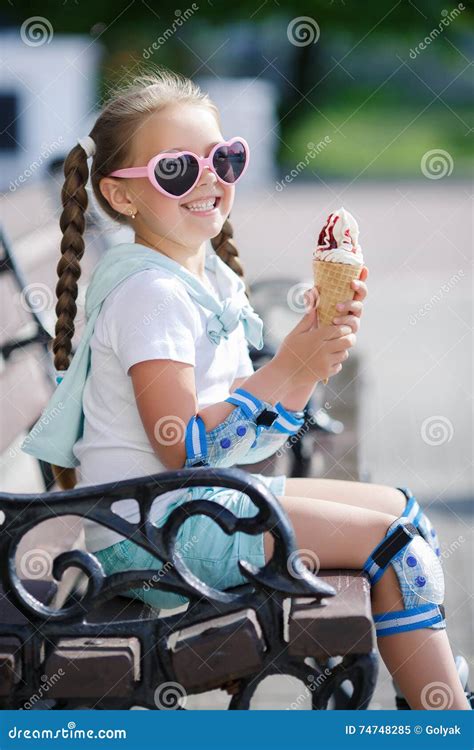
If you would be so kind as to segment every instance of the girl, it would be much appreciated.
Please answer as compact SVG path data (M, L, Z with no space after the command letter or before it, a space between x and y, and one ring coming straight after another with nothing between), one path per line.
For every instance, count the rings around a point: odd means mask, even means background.
M234 201L235 182L243 176L248 163L248 146L237 134L222 134L216 107L191 81L167 72L141 76L111 99L91 130L68 154L64 168L61 259L58 268L56 337L53 345L55 370L66 371L69 367L87 200L88 157L92 157L91 184L100 207L116 222L133 227L135 241L112 248L106 272L113 275L120 264L129 263L127 273L114 278L103 297L90 339L91 368L83 393L84 430L73 451L80 466L80 487L195 465L203 454L220 466L255 462L260 437L276 440L270 425L262 425L243 454L239 447L225 455L226 441L216 439L232 426L236 413L242 419L243 402L268 410L274 407L282 418L298 426L304 407L319 381L339 373L356 339L365 298L367 269L354 285L355 301L346 300L333 326L317 325L317 291L309 291L307 313L286 337L274 358L254 373L246 339L261 347L260 322L244 297L243 272L228 217ZM319 479L258 476L276 493L295 530L298 545L323 568L366 568L372 583L372 604L381 654L412 709L429 708L426 688L443 682L453 709L468 709L445 630L438 585L425 600L403 585L411 565L425 564L416 584L426 585L427 570L439 576L436 557L424 537L436 548L435 532L409 492L381 485ZM195 516L182 526L181 552L189 568L209 584L223 589L244 582L235 562L238 557L263 565L271 556L273 545L271 534L228 536L206 516ZM158 559L112 531L89 521L86 525L87 547L99 557L106 573L135 568L159 568ZM178 491L157 497L154 522L161 525L175 506L199 496L211 497L238 515L254 515L255 509L245 494L219 487ZM188 600L150 587L129 592L162 609ZM387 538L393 546L409 520L418 525L396 554L387 554ZM63 488L75 486L75 470L66 462L54 470ZM198 419L206 432L200 432L204 452L190 450L184 434L192 435ZM117 513L130 520L138 520L136 502L125 500L117 504ZM105 279L104 269L95 271L90 287ZM424 606L434 608L433 620L426 619ZM407 609L414 625L406 627Z

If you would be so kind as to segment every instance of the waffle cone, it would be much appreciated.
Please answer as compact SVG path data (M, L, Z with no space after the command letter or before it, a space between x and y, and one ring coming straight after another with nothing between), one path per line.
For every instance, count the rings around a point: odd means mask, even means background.
M313 260L314 284L318 289L320 297L318 309L319 325L332 324L333 318L337 316L336 304L343 301L354 298L356 292L350 287L351 281L358 278L363 266L343 263L339 263Z

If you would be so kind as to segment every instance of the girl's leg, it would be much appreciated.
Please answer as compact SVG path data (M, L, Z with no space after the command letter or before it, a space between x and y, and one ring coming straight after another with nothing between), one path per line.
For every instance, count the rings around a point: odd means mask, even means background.
M398 518L403 514L407 500L401 491L393 487L383 485L344 480L338 480L319 478L287 478L285 488L286 496L316 498L376 510L393 515Z
M385 664L402 691L403 695L412 709L445 710L470 710L470 706L464 692L456 667L446 630L438 630L425 628L378 638L378 647Z
M410 491L406 494L401 489L384 485L342 480L334 480L321 478L286 478L285 495L312 498L317 497L324 500L343 503L393 514L398 518L402 516L414 524L438 557L441 555L440 542L435 530L429 518L413 497L409 501Z
M335 503L307 497L294 497L286 495L278 498L289 516L296 535L298 549L307 551L303 558L308 567L361 569L369 555L385 536L387 529L398 516L339 502ZM394 677L412 709L423 709L430 708L429 698L440 685L449 697L445 708L470 710L457 673L445 630L423 629L380 637L378 643L381 656ZM399 610L404 608L397 577L390 565L381 578L371 589L373 614ZM269 533L264 534L264 545L266 561L270 558L273 550L273 539Z

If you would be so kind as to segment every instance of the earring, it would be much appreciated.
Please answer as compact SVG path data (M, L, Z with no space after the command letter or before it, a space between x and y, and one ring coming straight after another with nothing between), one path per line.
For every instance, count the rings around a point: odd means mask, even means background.
M136 215L136 213L134 213L131 211L130 210L130 215L132 219L135 219Z

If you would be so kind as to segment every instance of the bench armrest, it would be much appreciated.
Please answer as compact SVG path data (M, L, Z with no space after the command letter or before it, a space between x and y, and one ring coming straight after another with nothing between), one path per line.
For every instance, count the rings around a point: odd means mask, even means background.
M300 559L297 577L293 570L299 559L294 532L287 515L278 500L262 482L241 469L218 469L203 467L162 473L136 479L41 495L11 495L0 492L0 506L9 534L0 535L1 578L6 595L33 621L48 619L58 621L82 619L88 611L117 594L141 584L150 578L150 570L132 570L105 576L102 566L93 554L82 549L66 550L54 559L52 570L55 579L59 581L70 567L78 568L87 578L87 589L82 598L64 606L61 600L57 609L37 601L24 587L15 567L15 552L23 536L36 525L50 518L63 515L77 515L93 520L122 535L156 556L164 565L166 573L159 577L159 586L197 601L204 597L209 601L241 605L248 602L248 594L231 593L212 588L192 574L174 547L181 525L192 515L201 513L210 517L228 534L239 532L254 534L270 531L275 543L273 557L262 569L242 559L238 561L240 571L253 586L289 596L311 596L319 601L322 597L334 595L335 590L309 571ZM197 500L174 509L162 527L155 526L150 520L151 505L156 497L172 490L201 486L220 486L246 493L258 509L254 517L239 518L212 500ZM140 508L140 519L136 524L123 519L110 509L117 500L135 498ZM293 563L291 575L287 562L291 554Z

